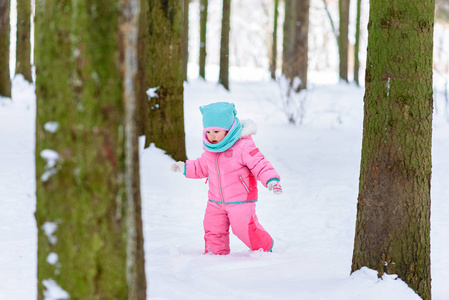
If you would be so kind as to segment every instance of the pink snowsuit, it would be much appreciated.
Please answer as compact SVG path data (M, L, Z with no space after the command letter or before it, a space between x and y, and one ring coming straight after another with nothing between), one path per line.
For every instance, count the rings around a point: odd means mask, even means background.
M255 211L255 203L258 199L257 179L266 187L269 181L281 179L270 163L259 150L253 141L251 135L255 132L250 132L246 136L242 130L242 135L233 146L224 152L214 153L206 150L199 159L186 161L186 178L208 178L209 183L208 202L204 218L205 242L205 253L211 252L215 254L229 254L229 226L231 226L234 234L252 250L259 250L270 251L273 246L273 241L271 237L259 223Z

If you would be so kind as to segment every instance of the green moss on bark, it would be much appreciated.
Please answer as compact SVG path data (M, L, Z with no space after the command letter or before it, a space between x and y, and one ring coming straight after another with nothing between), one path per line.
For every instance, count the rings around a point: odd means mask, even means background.
M153 142L158 147L163 149L176 160L186 160L184 121L183 82L182 37L182 1L171 0L167 1L155 0L148 0L147 21L147 48L146 65L147 87L158 88L156 92L158 96L151 98L148 102L148 117L146 121L146 148Z
M43 281L50 278L70 294L70 299L128 299L128 288L126 274L126 206L127 194L125 186L124 110L120 67L122 60L118 39L119 2L105 1L47 1L36 2L36 57L37 79L36 85L37 103L36 130L36 185L37 202L36 217L38 229L38 298L43 300ZM59 159L54 167L50 168L40 154L47 148L59 153ZM54 234L57 238L57 243L52 243L42 228L48 221L57 224L58 228ZM57 122L59 126L55 133L45 129L46 122ZM58 260L57 264L49 264L46 259L50 253L57 253ZM42 179L49 170L57 171L47 179Z
M378 270L380 277L384 272L397 274L424 299L430 299L430 193L432 112L433 106L432 75L433 16L434 1L408 1L397 0L372 2L370 12L366 82L362 152L355 241L353 259L352 272L364 266Z

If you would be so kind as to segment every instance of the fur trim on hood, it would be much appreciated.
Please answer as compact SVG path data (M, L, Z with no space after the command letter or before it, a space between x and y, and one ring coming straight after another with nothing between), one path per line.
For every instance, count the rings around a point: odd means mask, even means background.
M246 120L240 120L240 122L242 126L241 137L245 137L251 135L255 135L257 132L257 126L254 121L250 120L252 119L248 119Z

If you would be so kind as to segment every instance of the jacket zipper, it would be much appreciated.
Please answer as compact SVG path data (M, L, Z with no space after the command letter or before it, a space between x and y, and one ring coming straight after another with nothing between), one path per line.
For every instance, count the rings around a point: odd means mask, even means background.
M245 188L248 194L250 192L249 189L241 176L238 177L240 181L243 185Z
M224 199L221 186L221 178L218 162L219 154L221 153L217 153L216 162L217 169L218 175L219 190L221 198L223 204L225 203L224 200Z

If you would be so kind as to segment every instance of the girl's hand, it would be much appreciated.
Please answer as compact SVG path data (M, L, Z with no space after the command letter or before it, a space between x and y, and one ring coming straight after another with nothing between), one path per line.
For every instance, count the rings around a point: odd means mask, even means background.
M185 163L181 161L179 161L177 162L172 164L170 168L172 172L175 172L184 173L185 167Z
M278 181L271 181L270 183L269 181L267 188L268 186L269 191L273 191L274 194L278 195L282 194L282 188Z

